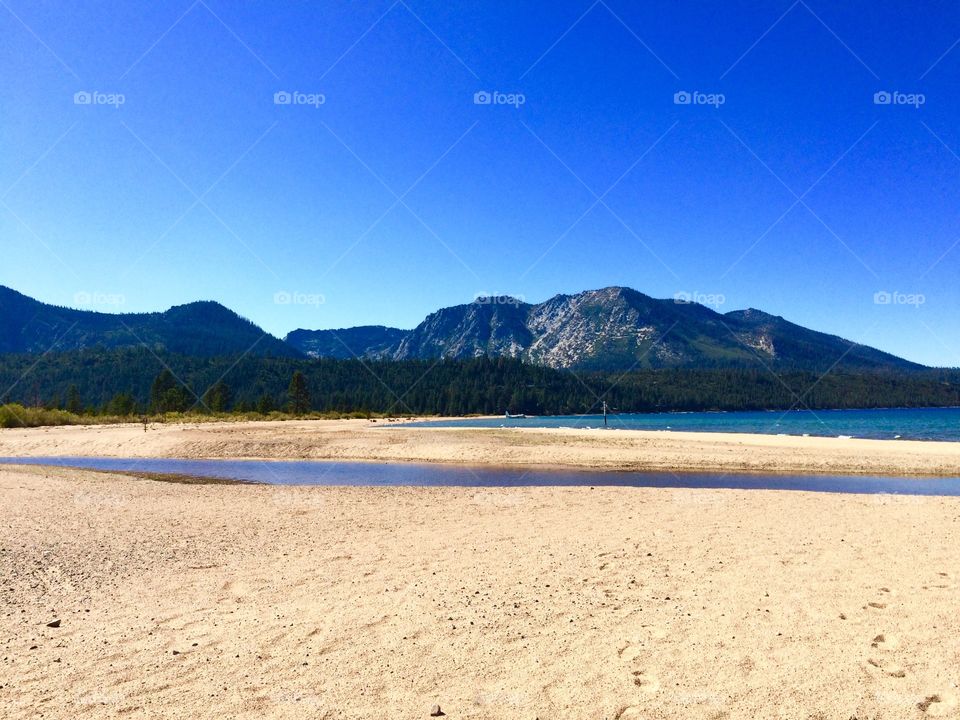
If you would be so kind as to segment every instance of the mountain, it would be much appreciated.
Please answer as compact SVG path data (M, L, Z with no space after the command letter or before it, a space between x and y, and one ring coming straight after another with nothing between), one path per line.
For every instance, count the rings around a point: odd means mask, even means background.
M755 309L729 312L724 317L744 328L742 337L748 342L752 341L758 349L770 348L774 352L773 357L789 358L792 364L802 367L813 367L820 369L824 360L832 357L830 364L837 362L837 367L847 370L867 370L886 367L904 370L921 369L925 366L907 361L894 355L835 336L814 331L790 322L781 317L771 315Z
M381 358L392 354L397 346L409 331L382 326L359 326L359 327L331 330L310 330L300 329L289 332L284 341L309 357L324 357L341 359L362 358Z
M289 345L266 333L254 324L216 302L196 302L174 307L162 313L112 314L64 308L42 303L4 286L0 286L0 353L39 353L85 349L95 347L113 348L143 346L155 351L163 351L199 357L234 355L247 352L256 356L301 357L301 353Z
M508 297L480 298L471 304L442 309L430 315L419 325L405 336L393 353L393 359L449 357L460 358L486 356L523 357L524 351L536 339L527 324L531 306Z
M506 356L559 369L606 370L675 367L757 367L788 368L822 372L829 370L915 370L924 367L878 350L793 324L782 318L751 309L720 314L700 304L653 298L626 287L611 287L569 295L558 295L540 304L530 304L508 297L482 297L472 303L438 310L409 332L383 328L359 328L363 341L351 346L358 356L396 359L463 358L486 356ZM322 342L307 346L303 340L315 335L290 335L286 340L302 351L315 356L344 357L320 350Z
M0 353L23 353L145 346L150 349L197 357L240 355L349 359L422 360L442 358L508 357L557 369L617 371L664 368L753 368L794 369L821 373L826 371L917 370L924 367L875 349L796 325L783 318L752 309L721 314L700 304L653 298L626 287L613 287L554 297L534 305L506 296L482 297L471 303L445 308L431 314L412 330L375 326L330 330L294 330L282 341L263 332L260 328L216 302L194 302L159 313L109 314L49 306L0 285Z

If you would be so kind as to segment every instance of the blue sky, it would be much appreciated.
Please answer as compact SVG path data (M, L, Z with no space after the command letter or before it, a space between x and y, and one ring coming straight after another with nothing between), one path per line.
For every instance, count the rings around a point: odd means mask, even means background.
M150 311L198 299L216 299L280 336L292 329L377 324L411 327L438 307L468 302L479 293L510 293L537 302L557 293L625 284L657 297L699 292L725 311L752 306L929 364L960 365L960 154L960 6L943 1L913 7L893 2L661 2L448 3L431 0L260 3L201 0L151 4L105 2L72 7L50 0L0 2L0 148L0 283L47 302L110 311ZM476 104L477 92L502 92L501 103ZM280 92L299 93L289 105L274 102ZM696 99L677 104L677 92Z

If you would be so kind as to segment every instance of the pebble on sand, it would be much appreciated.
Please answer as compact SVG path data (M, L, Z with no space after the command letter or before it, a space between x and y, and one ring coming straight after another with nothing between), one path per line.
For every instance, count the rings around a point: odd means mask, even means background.
M438 704L437 704L432 707L430 714L433 717L439 717L445 715Z
M59 628L61 624L61 620L59 618L47 623L47 627L54 628Z

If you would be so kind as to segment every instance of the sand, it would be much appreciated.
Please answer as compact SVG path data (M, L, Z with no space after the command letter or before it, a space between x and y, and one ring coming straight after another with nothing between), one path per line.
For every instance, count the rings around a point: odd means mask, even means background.
M0 715L4 718L426 718L436 703L452 718L622 718L957 718L960 675L960 499L757 491L626 488L341 488L173 484L73 469L0 467Z
M533 429L473 429L402 427L382 421L346 420L341 421L151 424L145 433L142 425L114 425L0 430L0 456L80 455L84 456L363 460L512 465L548 465L615 470L645 470L960 476L960 443L709 433L611 430Z

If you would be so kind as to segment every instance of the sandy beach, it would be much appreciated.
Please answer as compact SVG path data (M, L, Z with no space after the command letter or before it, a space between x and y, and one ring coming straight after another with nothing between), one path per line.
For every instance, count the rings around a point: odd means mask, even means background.
M61 468L0 466L0 642L0 704L5 718L196 718L201 717L426 718L436 703L452 718L857 718L960 717L960 548L957 544L960 498L844 495L793 492L632 488L374 488L184 484ZM98 426L0 430L0 455L364 460L646 469L960 475L960 444L725 434L423 428L352 420L334 421Z
M960 547L957 543L960 499L754 491L617 488L342 488L175 484L66 469L0 467L0 643L0 707L4 718L371 718L427 718L434 703L452 718L890 718L957 717L960 676Z
M73 426L0 430L0 456L81 456L354 460L511 465L549 465L608 470L645 470L953 476L960 475L960 443L881 440L717 433L552 429L483 429L400 427L395 423L358 420L276 422L225 422L170 424L130 425Z

